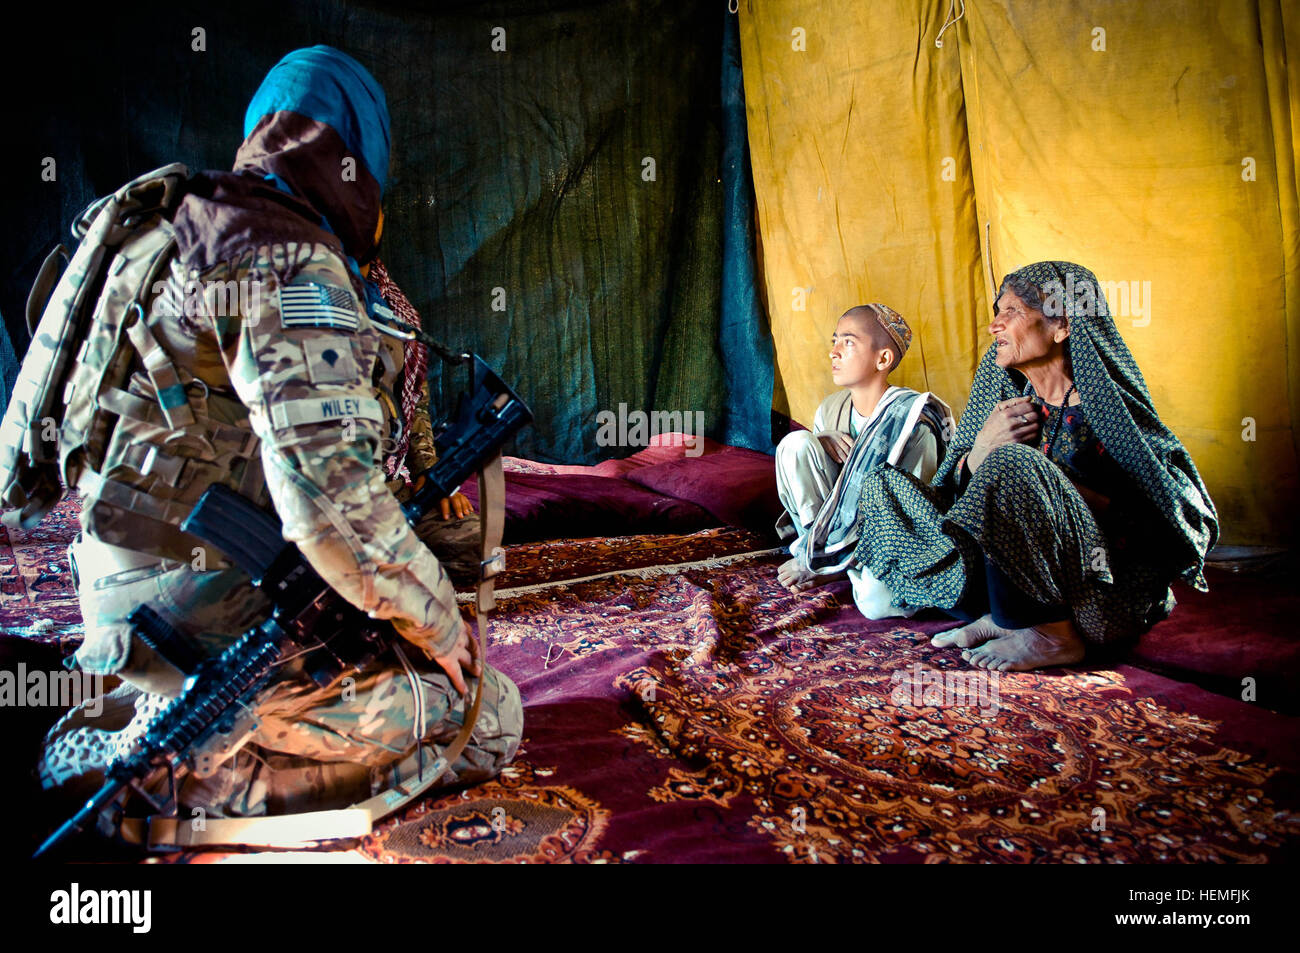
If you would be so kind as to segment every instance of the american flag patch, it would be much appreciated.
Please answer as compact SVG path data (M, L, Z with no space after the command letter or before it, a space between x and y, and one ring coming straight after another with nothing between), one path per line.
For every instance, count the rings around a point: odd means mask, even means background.
M282 327L319 327L340 328L355 332L359 326L357 312L352 294L346 289L307 282L278 288L279 304Z

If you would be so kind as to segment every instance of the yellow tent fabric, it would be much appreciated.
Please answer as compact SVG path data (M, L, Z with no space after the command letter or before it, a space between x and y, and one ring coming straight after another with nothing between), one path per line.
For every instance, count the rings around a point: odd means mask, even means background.
M1296 147L1300 139L1300 65L1300 15L1277 0L1016 3L1003 0L875 0L861 5L827 5L801 0L741 1L742 56L766 295L776 351L776 408L807 424L831 384L825 347L836 317L853 304L881 300L907 317L916 339L893 381L938 393L959 412L987 338L994 279L1023 264L1044 259L1075 260L1099 275L1123 335L1146 377L1160 415L1184 442L1210 486L1227 544L1290 544L1295 533L1300 372L1300 233Z

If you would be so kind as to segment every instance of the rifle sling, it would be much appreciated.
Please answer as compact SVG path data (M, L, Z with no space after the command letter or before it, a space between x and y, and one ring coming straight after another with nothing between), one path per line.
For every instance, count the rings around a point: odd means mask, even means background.
M276 848L306 847L320 840L363 837L371 831L371 818L366 811L346 809L271 816L240 818L208 818L198 825L183 817L156 816L123 820L123 839L139 841L147 837L147 847L152 850L237 845Z

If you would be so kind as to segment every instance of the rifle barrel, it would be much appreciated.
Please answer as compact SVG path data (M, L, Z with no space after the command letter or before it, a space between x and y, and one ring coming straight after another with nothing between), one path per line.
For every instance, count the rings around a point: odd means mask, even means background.
M88 824L92 824L98 815L121 791L127 785L125 780L109 780L77 813L46 839L32 856L33 860L39 859L51 851L66 839L84 830Z

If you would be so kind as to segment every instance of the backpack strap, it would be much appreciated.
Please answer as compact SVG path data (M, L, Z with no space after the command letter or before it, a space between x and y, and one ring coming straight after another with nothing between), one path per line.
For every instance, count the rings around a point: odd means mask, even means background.
M84 496L149 519L175 527L179 526L193 509L193 504L188 502L166 500L125 483L104 477L92 470L87 469L81 474L78 486Z
M29 337L34 338L42 315L58 280L61 270L59 258L66 263L71 260L68 251L62 244L58 244L48 255L42 264L27 298L25 314Z
M174 430L182 430L194 424L195 420L184 386L172 361L143 320L143 310L137 301L132 306L135 313L135 320L128 320L127 333L145 365L146 371L154 387L160 407L169 427Z

